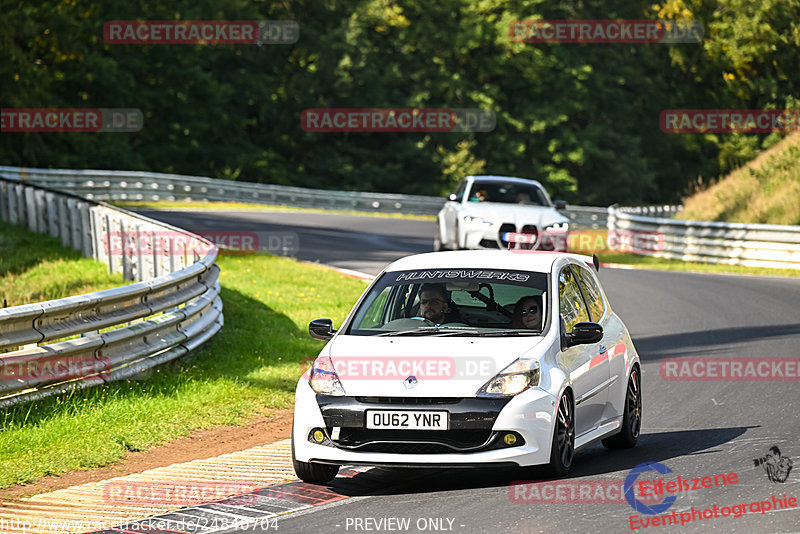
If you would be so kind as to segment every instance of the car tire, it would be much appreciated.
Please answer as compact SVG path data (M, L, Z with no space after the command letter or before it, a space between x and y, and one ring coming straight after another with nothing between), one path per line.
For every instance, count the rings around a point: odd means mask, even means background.
M548 474L552 476L562 476L567 474L571 469L574 457L575 449L574 440L575 436L574 421L574 408L570 392L566 390L561 396L557 410L551 447L550 463L547 467Z
M326 485L335 478L339 470L339 465L334 465L322 464L307 462L296 461L294 449L294 433L292 427L292 439L291 446L293 467L295 472L299 479L307 483L319 485Z
M634 366L629 380L625 399L622 426L621 432L600 441L607 449L622 449L634 447L637 443L641 428L641 380L639 366Z

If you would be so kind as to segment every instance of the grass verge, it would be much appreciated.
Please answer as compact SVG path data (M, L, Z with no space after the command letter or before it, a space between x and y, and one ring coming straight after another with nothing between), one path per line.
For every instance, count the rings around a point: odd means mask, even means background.
M800 224L800 167L797 162L800 158L800 134L792 134L761 154L742 168L738 169L716 183L684 200L684 210L677 216L681 219L694 220L793 225Z
M0 221L0 305L13 306L71 296L120 286L126 283L120 274L109 274L107 266L90 258L83 258L79 252L68 248L62 247L59 240L50 236L32 233L25 226L8 224Z
M91 389L41 400L7 410L0 419L0 488L32 481L41 476L106 465L122 457L126 451L140 451L188 434L192 431L224 424L241 424L274 408L287 408L292 404L296 382L303 371L301 361L316 355L325 344L308 337L307 326L311 319L330 316L339 325L365 287L363 282L322 267L273 256L226 256L219 259L225 319L224 329L188 360L172 362L134 380L115 382Z
M361 216L416 220L435 221L436 217L432 215L419 215L392 213L369 212L353 210L334 210L294 207L290 206L258 204L237 202L186 201L161 201L157 202L139 201L114 201L110 203L116 206L127 209L182 209L226 210L261 211L291 211L316 213Z

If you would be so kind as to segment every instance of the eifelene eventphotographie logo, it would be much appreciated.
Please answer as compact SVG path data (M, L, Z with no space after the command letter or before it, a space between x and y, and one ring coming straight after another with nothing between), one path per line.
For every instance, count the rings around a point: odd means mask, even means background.
M773 482L785 482L792 468L792 460L785 456L781 456L780 449L776 446L772 446L766 455L762 457L753 460L755 468L761 466L765 471L769 480Z

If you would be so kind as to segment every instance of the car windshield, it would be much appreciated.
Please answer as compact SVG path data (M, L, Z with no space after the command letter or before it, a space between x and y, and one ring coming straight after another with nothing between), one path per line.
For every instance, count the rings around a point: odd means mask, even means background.
M443 268L424 270L387 272L371 288L357 309L347 333L353 335L501 336L540 335L547 322L547 274L515 270L462 268Z
M472 185L469 197L469 201L476 202L491 202L521 204L526 205L551 206L542 189L537 186L511 182L475 181Z

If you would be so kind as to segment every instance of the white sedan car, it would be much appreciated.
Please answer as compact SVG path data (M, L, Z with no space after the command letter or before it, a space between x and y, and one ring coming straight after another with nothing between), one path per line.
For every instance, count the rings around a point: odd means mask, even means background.
M447 250L493 248L526 248L566 251L567 235L569 227L569 219L560 214L555 207L565 205L559 200L554 206L544 188L538 181L511 177L487 176L469 176L461 183L437 215L438 226L434 238L434 251Z
M341 464L409 467L476 466L527 466L547 464L554 475L569 472L575 451L599 439L609 448L634 447L641 428L641 392L640 361L625 325L612 310L591 266L598 264L587 256L537 251L457 251L415 255L393 262L371 283L338 331L329 319L317 319L308 326L311 336L329 341L297 385L292 436L293 466L299 478L310 483L326 483L335 477Z

